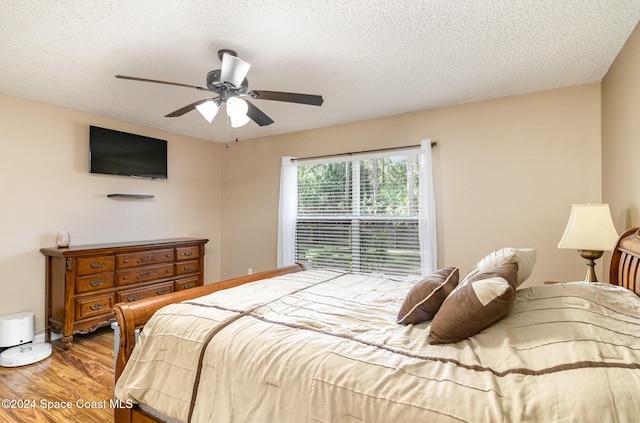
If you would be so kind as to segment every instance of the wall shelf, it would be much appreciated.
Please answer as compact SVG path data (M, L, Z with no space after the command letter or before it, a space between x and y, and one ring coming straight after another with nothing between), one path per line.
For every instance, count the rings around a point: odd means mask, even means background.
M118 198L139 199L152 199L156 197L154 195L142 194L128 194L118 193L114 193L112 194L108 194L107 197L112 198Z

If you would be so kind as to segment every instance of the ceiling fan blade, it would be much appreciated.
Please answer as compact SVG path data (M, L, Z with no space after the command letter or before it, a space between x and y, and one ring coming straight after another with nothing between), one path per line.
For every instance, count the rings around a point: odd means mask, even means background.
M200 90L210 91L208 88L191 84L175 82L160 80L151 79L138 77L123 75L115 75L116 78L123 79L138 81L156 83L190 88L194 88Z
M322 96L305 94L283 92L271 91L259 91L253 90L252 98L263 100L270 100L288 102L296 103L319 106L323 104L323 100Z
M236 56L227 53L223 54L221 69L221 74L220 78L221 82L226 82L231 83L234 87L239 88L244 80L251 66L248 62L244 61Z
M205 99L199 100L174 111L164 116L167 117L178 117L183 115L193 110L199 105L204 103L207 101L212 100L214 99L207 98Z
M257 107L250 102L245 100L248 106L248 110L246 114L253 121L260 126L266 126L275 122Z

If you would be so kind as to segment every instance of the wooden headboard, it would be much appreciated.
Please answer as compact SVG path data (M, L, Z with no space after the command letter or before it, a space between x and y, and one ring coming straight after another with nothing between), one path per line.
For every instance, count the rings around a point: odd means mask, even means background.
M640 227L635 227L624 232L619 239L612 253L610 267L610 272L609 283L622 286L640 295Z

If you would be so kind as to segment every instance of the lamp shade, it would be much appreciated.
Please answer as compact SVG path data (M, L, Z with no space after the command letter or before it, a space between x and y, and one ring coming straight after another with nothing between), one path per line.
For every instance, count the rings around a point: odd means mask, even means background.
M248 106L247 102L237 97L231 97L227 102L227 113L229 117L233 128L237 128L242 126L249 122L250 118L246 114L248 111Z
M618 235L613 224L608 204L574 204L564 233L557 248L581 250L606 251L611 250L617 241Z
M237 88L241 87L242 84L251 66L250 64L235 56L225 53L222 59L221 72L220 81L230 83Z
M229 117L239 117L247 114L248 108L248 104L243 100L237 97L230 97L227 102L227 113Z
M236 115L238 116L234 116L230 117L231 126L234 128L238 128L245 125L246 124L250 121L249 117L245 115Z
M213 100L208 100L203 103L196 105L195 107L210 124L218 111L219 105Z

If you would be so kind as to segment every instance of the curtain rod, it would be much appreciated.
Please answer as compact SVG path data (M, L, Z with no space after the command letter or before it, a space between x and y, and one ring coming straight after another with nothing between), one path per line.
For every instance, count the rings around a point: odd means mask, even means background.
M419 143L418 145L410 145L398 147L394 147L377 149L366 150L354 152L339 153L337 154L323 155L306 157L298 158L292 158L291 161L292 163L296 161L303 160L309 160L329 158L345 156L351 156L355 154L360 154L381 152L399 150L420 147ZM431 147L437 146L437 141L431 141Z

